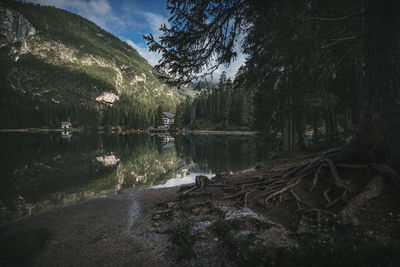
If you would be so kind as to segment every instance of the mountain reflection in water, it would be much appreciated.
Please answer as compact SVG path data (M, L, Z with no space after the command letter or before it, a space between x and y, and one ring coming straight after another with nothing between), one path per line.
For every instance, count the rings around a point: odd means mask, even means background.
M92 134L75 133L67 138L59 133L0 133L1 140L0 151L2 157L0 168L0 223L39 213L80 201L117 194L136 188L155 187L166 187L193 182L196 175L206 175L210 177L215 173L235 171L253 166L257 161L261 160L264 154L257 138L250 136L174 136L168 135L156 136L142 135Z

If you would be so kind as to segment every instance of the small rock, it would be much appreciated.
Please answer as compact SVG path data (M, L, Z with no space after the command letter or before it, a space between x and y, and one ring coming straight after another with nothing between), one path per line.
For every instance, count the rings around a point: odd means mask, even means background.
M212 221L206 220L207 221L202 221L198 222L198 225L201 227L208 228L212 226Z
M168 202L167 204L168 208L172 208L176 206L177 205L173 202Z
M205 214L210 213L210 209L208 207L204 207L203 210L204 215Z
M160 214L156 214L153 216L153 220L160 220L161 219L161 215Z
M356 218L354 218L356 217L352 218L351 223L355 226L356 226L360 225L360 221Z
M200 212L200 208L194 208L192 211L192 212L194 215L198 215Z
M196 236L197 239L201 239L205 240L208 239L208 231L203 227L199 227L195 229L196 234L197 238Z
M245 240L251 233L251 231L247 230L243 230L239 232L234 235L234 239L237 243L238 242Z

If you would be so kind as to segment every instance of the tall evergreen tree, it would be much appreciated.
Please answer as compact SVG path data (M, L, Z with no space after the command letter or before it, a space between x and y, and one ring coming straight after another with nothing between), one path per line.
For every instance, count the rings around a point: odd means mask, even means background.
M245 35L241 48L249 57L247 62L249 78L253 75L256 79L249 79L257 89L260 99L264 99L263 106L269 109L266 126L275 123L270 117L276 117L284 137L284 147L291 149L297 131L300 135L305 126L304 122L308 117L316 126L324 120L327 137L331 138L338 131L339 92L335 87L349 82L358 87L357 82L361 81L365 67L363 110L356 132L345 151L346 159L383 160L399 170L400 162L399 123L399 86L397 82L399 30L399 6L396 1L353 0L329 1L306 0L302 1L275 0L263 1L236 0L222 1L170 0L167 5L171 13L169 26L160 27L163 32L159 43L150 35L146 37L151 50L161 52L163 57L158 66L159 69L167 68L173 77L183 80L190 80L194 75L214 70L221 64L229 64L236 55L234 46L239 36ZM343 74L344 70L355 64L358 72L354 78ZM322 104L307 106L306 96L311 96ZM366 46L365 57L361 57ZM304 114L298 112L304 110Z

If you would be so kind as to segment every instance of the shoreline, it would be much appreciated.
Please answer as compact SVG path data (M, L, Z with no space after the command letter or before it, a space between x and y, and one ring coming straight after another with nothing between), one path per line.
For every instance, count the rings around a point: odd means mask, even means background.
M0 129L0 132L26 132L30 133L43 132L75 132L82 131L81 129L77 128L72 128L64 130L65 129L55 128L21 128L17 129Z
M28 217L25 217L0 225L0 238L2 250L9 252L9 260L18 262L22 255L12 255L20 247L28 246L28 253L31 257L27 261L17 265L41 266L80 265L90 266L105 265L127 265L176 266L177 261L173 247L171 243L169 228L173 227L171 223L162 224L162 220L157 219L160 206L166 204L174 206L179 200L178 192L181 186L161 188L146 188L130 190L122 194L85 200ZM235 172L235 175L252 175L254 168L249 168ZM219 255L218 252L212 252L215 261L220 262L214 257ZM47 236L38 244L37 239L42 239L41 234ZM6 247L12 243L17 247ZM206 263L212 266L212 259Z
M222 131L216 130L185 130L187 131L183 131L183 132L191 134L208 135L231 135L252 135L250 136L256 135L262 133L258 131L230 131L220 130Z
M257 135L262 133L258 131L236 131L216 130L181 130L177 131L171 131L167 133L178 134L182 133L187 134L210 135L243 135L252 136ZM56 128L19 128L17 129L0 129L0 132L62 132L66 131L64 129ZM79 132L84 130L77 128L76 128L66 129L67 132ZM104 130L98 129L96 130L100 132Z
M278 248L301 248L302 237L315 233L309 232L299 233L296 229L299 218L293 210L297 208L288 202L279 207L271 206L267 209L257 206L243 206L226 197L224 189L216 184L205 188L203 192L192 197L183 197L179 186L155 189L138 189L115 195L76 203L65 207L19 220L9 224L0 226L0 242L5 246L7 258L18 261L22 258L19 251L13 252L16 248L27 247L31 256L23 265L44 266L107 266L111 265L122 266L237 266L242 252L248 253L248 247L236 247L235 242L247 241L246 237L252 235L255 239L253 246L268 246L273 243ZM400 198L390 187L382 197L373 201L361 211L359 218L364 218L359 226L348 226L345 231L351 231L356 236L365 236L383 238L382 240L393 240L389 244L398 245L397 235L391 238L397 226L395 219L387 215L389 211L394 211ZM281 159L266 161L258 168L237 171L233 175L219 176L218 184L258 184L261 178L292 167L307 159L314 158L318 153L293 154ZM181 232L182 239L192 236L193 243L184 243L177 247L172 238L178 226L185 228L188 224L187 232ZM192 256L183 259L179 259L179 250L186 250ZM343 234L338 230L329 230L326 234ZM389 222L385 221L386 227L382 228L381 220L384 216ZM189 185L185 185L183 190L188 190Z

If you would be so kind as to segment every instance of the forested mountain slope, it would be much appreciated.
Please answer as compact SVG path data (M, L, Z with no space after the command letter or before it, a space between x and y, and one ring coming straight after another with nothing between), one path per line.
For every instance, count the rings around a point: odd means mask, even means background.
M159 75L132 47L84 18L64 10L19 2L10 1L0 4L0 107L1 111L0 128L50 126L58 126L60 121L70 118L72 122L90 126L103 125L119 125L133 127L145 127L154 123L155 111L160 104L164 110L172 110L182 97L182 93L175 88L167 86L160 80Z

